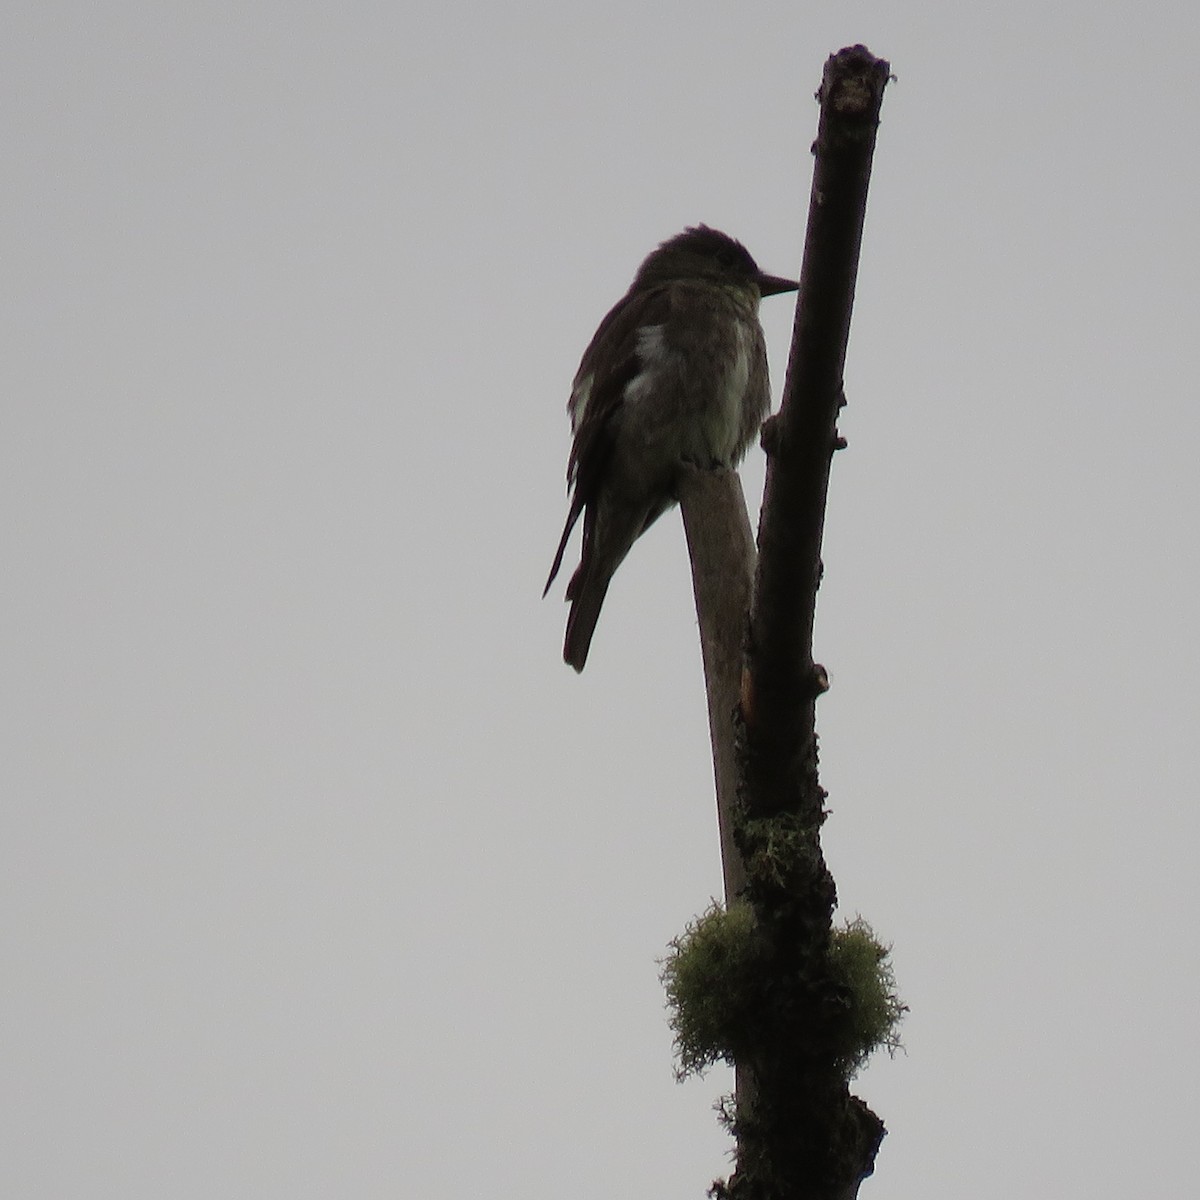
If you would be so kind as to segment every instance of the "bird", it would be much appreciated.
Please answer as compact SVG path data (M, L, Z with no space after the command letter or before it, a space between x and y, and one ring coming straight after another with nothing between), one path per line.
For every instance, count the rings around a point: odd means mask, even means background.
M600 611L612 578L637 538L677 501L678 476L684 464L707 468L737 466L758 432L770 406L765 340L758 316L760 298L799 289L799 283L762 272L742 243L701 223L659 244L642 262L628 291L604 317L580 361L567 405L573 435L567 470L569 512L542 597L547 594L559 570L574 525L583 517L581 559L565 590L570 605L563 650L564 661L580 673L584 668Z

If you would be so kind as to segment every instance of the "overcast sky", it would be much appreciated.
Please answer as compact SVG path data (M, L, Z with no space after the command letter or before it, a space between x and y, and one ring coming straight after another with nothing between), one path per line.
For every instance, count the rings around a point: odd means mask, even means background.
M871 1063L857 1085L890 1129L864 1196L1094 1199L1195 1192L1197 929L1198 409L1195 6L1178 3L509 3L15 3L8 4L0 53L4 344L0 356L0 1045L0 1193L15 1200L697 1199L730 1164L711 1106L730 1076L676 1085L656 960L721 887L702 681L682 531L673 513L639 543L615 580L582 678L561 663L562 591L539 597L566 510L567 392L583 346L648 249L698 220L734 233L773 274L799 271L822 61L855 41L893 62L875 162L847 372L846 451L834 461L815 649L833 682L819 709L828 855L846 917L862 913L890 943L908 1015L904 1055ZM783 378L792 299L763 303L776 391ZM755 448L742 475L757 514L763 459Z

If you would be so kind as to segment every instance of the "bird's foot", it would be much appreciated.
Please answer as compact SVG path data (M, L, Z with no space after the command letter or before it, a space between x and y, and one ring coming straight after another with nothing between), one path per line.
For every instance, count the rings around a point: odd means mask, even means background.
M777 453L782 442L782 433L778 414L769 417L763 422L760 432L760 444L765 454L769 457Z

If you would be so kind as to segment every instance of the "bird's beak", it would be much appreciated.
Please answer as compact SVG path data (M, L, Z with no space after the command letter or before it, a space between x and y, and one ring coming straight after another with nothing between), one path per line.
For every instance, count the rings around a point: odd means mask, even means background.
M760 294L764 297L791 291L797 291L800 283L787 279L769 275L760 272L757 279Z

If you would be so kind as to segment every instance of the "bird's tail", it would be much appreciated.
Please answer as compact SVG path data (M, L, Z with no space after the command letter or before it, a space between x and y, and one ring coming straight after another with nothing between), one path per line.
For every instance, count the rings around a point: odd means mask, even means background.
M571 603L566 629L563 654L564 660L578 672L582 671L586 662L594 632L612 575L612 570L586 569L593 565L585 559L570 582L567 593Z

